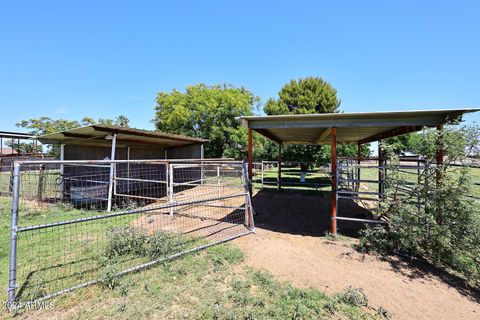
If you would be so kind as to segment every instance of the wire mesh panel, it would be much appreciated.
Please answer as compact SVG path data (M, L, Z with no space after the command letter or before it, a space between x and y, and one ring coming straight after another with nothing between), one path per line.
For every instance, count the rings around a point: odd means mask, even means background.
M118 275L137 270L179 255L250 233L253 229L253 215L245 177L245 170L242 163L180 163L161 161L134 161L52 162L17 163L13 177L13 194L11 255L9 287L9 301L29 301L45 298L96 282L109 275Z

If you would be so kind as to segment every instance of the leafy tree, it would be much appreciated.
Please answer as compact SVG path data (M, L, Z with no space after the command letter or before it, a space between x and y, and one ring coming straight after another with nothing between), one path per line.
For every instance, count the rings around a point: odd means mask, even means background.
M330 113L338 112L341 101L337 97L337 91L326 81L319 77L308 77L302 79L292 80L281 88L278 99L272 98L268 99L264 107L264 112L268 115L295 114ZM330 146L310 145L286 145L283 150L282 157L284 161L318 162L322 163L330 161L331 151ZM338 156L356 156L357 152L357 145L338 145ZM369 155L369 148L367 144L360 149L364 155Z
M398 155L404 152L410 152L415 153L415 148L418 143L420 138L418 133L410 133L386 139L383 142L384 145L388 147L391 152Z
M27 120L23 120L17 123L15 126L28 129L31 134L39 136L42 135L61 131L71 129L78 127L90 125L98 123L124 126L128 127L129 121L128 117L121 115L114 119L100 119L96 120L90 117L84 117L79 121L75 120L57 119L52 119L52 118L43 116L39 118L32 118Z
M48 117L43 116L39 118L32 118L27 120L23 120L17 123L15 126L28 129L31 134L38 136L52 133L75 128L78 127L90 125L98 123L117 125L128 127L129 119L125 115L121 115L113 119L100 119L96 120L90 117L85 117L80 120L53 119ZM22 152L33 152L33 146L27 143L21 144L20 148ZM49 155L57 157L59 154L59 147L54 146L47 151ZM38 145L38 151L42 151L43 149L41 145Z
M204 149L205 157L231 157L240 158L246 153L247 129L242 126L237 117L241 116L252 115L259 102L259 98L243 87L236 87L227 84L219 85L213 85L197 84L186 88L185 92L181 92L175 89L170 92L159 92L156 99L156 113L154 122L157 129L166 132L203 138L209 140Z
M269 115L290 114L288 113L299 114L322 113L330 113L337 112L341 102L337 97L337 91L326 81L319 77L308 77L298 80L292 80L281 88L278 100L271 98L268 100L264 108L264 112Z

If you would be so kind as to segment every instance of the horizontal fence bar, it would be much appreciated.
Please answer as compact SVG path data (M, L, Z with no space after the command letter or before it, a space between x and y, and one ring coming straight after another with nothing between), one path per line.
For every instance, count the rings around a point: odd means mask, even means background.
M375 201L379 202L381 200L377 198L373 198L359 197L353 196L349 197L345 196L337 196L338 199L343 199L354 200L371 201Z
M137 159L133 160L41 160L15 161L15 162L23 165L34 164L63 164L67 165L72 164L100 164L123 163L142 163L161 164L166 163L170 164L183 163L187 163L192 162L206 164L204 165L213 164L220 165L223 163L233 164L237 164L241 165L242 161L235 160L213 159L149 159Z
M150 180L146 179L130 178L117 177L119 176L115 177L115 180L132 181L143 182L156 183L163 184L167 184L167 181L159 180Z
M372 223L384 224L388 224L388 222L387 221L379 220L366 219L356 218L344 217L338 216L334 219L338 220L351 221L357 222Z
M86 179L78 178L67 177L63 177L63 180L76 181L86 182L93 183L105 184L109 184L109 181L97 180Z
M156 197L152 197L136 195L127 194L119 193L115 191L114 194L115 196L124 197L128 197L138 199L152 200L156 201L161 200L166 197L162 197L158 198ZM166 203L166 200L165 201Z
M362 191L357 191L341 190L337 190L337 193L348 194L357 194L374 195L379 195L382 193L378 192L374 192Z
M380 181L378 180L367 180L359 179L361 180L354 179L350 179L338 178L339 182L347 182L364 183L377 183Z

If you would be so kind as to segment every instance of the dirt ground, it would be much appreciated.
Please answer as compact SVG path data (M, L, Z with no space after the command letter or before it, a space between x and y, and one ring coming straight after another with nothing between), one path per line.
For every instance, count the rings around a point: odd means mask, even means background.
M394 319L480 319L480 293L468 289L458 280L424 263L410 261L396 257L383 260L370 255L363 255L352 249L352 242L339 241L333 242L322 236L329 226L328 194L323 196L304 195L288 192L279 193L265 190L254 195L253 203L256 211L256 234L237 239L233 242L244 250L247 257L245 264L268 270L280 280L289 281L298 286L312 287L334 293L350 286L363 288L368 297L370 305L377 308L382 306L392 313ZM367 213L356 207L354 203L342 203L339 212L351 216L363 216ZM355 234L354 226L339 221L339 230L344 234Z

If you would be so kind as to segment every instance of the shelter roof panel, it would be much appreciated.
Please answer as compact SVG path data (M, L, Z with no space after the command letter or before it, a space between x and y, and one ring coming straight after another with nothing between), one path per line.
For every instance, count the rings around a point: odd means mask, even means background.
M337 141L341 143L366 143L390 137L420 130L424 127L434 127L451 121L460 120L464 113L480 111L480 109L446 109L444 110L421 110L386 112L344 113L311 114L293 115L253 116L241 117L243 125L277 142L286 143L313 144L321 144L330 143L330 128L336 127Z

